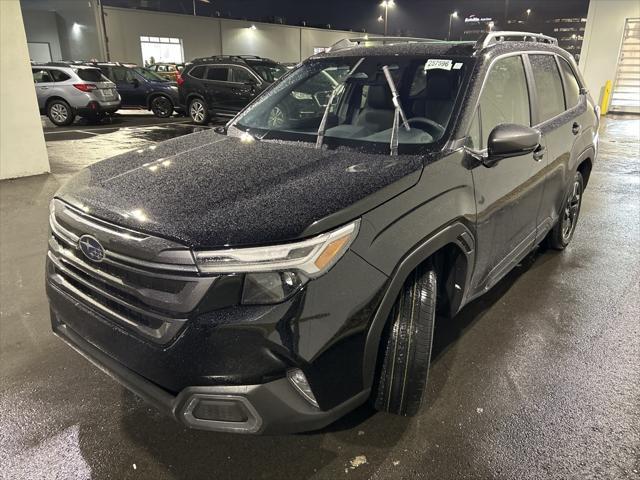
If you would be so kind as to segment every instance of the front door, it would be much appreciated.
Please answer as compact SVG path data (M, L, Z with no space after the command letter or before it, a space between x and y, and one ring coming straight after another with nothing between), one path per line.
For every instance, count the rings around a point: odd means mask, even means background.
M238 112L251 102L258 95L258 79L245 68L238 66L233 66L231 69L231 84L232 102L231 106L234 112Z
M482 291L494 285L534 244L538 213L544 187L544 169L546 162L543 144L537 152L504 159L489 168L479 164L472 171L475 189L477 216L476 223L477 251L473 285L477 291ZM485 79L483 89L470 134L475 149L486 153L488 136L497 125L511 123L531 126L531 103L522 55L513 55L496 60Z
M110 66L111 75L109 77L116 85L118 91L121 96L121 103L123 107L146 107L146 82L136 74L131 68L126 67Z

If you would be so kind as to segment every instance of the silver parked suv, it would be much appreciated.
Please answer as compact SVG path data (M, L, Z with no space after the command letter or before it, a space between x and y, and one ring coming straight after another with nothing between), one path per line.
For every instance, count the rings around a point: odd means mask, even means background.
M32 65L32 71L39 105L40 113L47 116L55 125L62 126L71 124L77 115L90 118L98 118L104 115L113 113L120 108L121 100L114 83L102 75L101 71L94 67L60 63L48 63L41 65Z

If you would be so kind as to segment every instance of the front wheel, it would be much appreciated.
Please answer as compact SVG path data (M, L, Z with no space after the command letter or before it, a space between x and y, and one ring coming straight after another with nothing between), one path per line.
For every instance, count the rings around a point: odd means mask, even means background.
M205 103L201 98L195 98L189 102L189 114L193 122L199 125L206 125L209 121L209 115L207 107Z
M163 95L158 95L152 99L150 106L152 111L154 115L160 118L166 118L170 117L173 112L174 107L172 101L167 96Z
M548 245L552 248L558 250L562 250L566 248L573 238L579 217L584 189L584 181L580 172L576 172L573 180L570 185L561 211L559 220L549 233L547 239Z
M412 416L418 413L424 397L430 361L436 310L437 282L436 273L432 266L423 266L414 271L406 281L390 314L390 323L386 341L382 366L374 400L376 409L404 416Z

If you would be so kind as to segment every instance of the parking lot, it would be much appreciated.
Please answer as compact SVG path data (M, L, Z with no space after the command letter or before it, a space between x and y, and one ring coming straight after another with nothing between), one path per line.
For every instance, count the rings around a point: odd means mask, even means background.
M44 127L52 173L0 183L0 266L2 273L0 300L3 331L0 342L2 414L0 420L0 478L185 478L269 478L280 479L397 478L640 479L640 208L640 119L620 116L607 118L601 128L600 156L591 176L574 242L564 253L537 250L485 296L465 308L450 324L437 325L434 356L426 401L416 418L399 418L362 407L324 430L301 435L256 437L189 431L161 415L79 356L51 334L44 281L48 204L55 190L83 166L125 151L210 127L195 127L182 116L161 120L146 114L133 113L116 116L111 123L96 125L79 123L63 128Z

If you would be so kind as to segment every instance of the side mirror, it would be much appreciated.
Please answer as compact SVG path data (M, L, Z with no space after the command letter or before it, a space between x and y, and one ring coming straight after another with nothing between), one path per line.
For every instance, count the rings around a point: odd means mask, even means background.
M489 136L487 145L488 149L488 156L485 162L485 166L490 166L502 159L525 155L534 152L540 144L541 140L541 133L537 130L527 126L516 124L502 124L495 127L491 132Z

